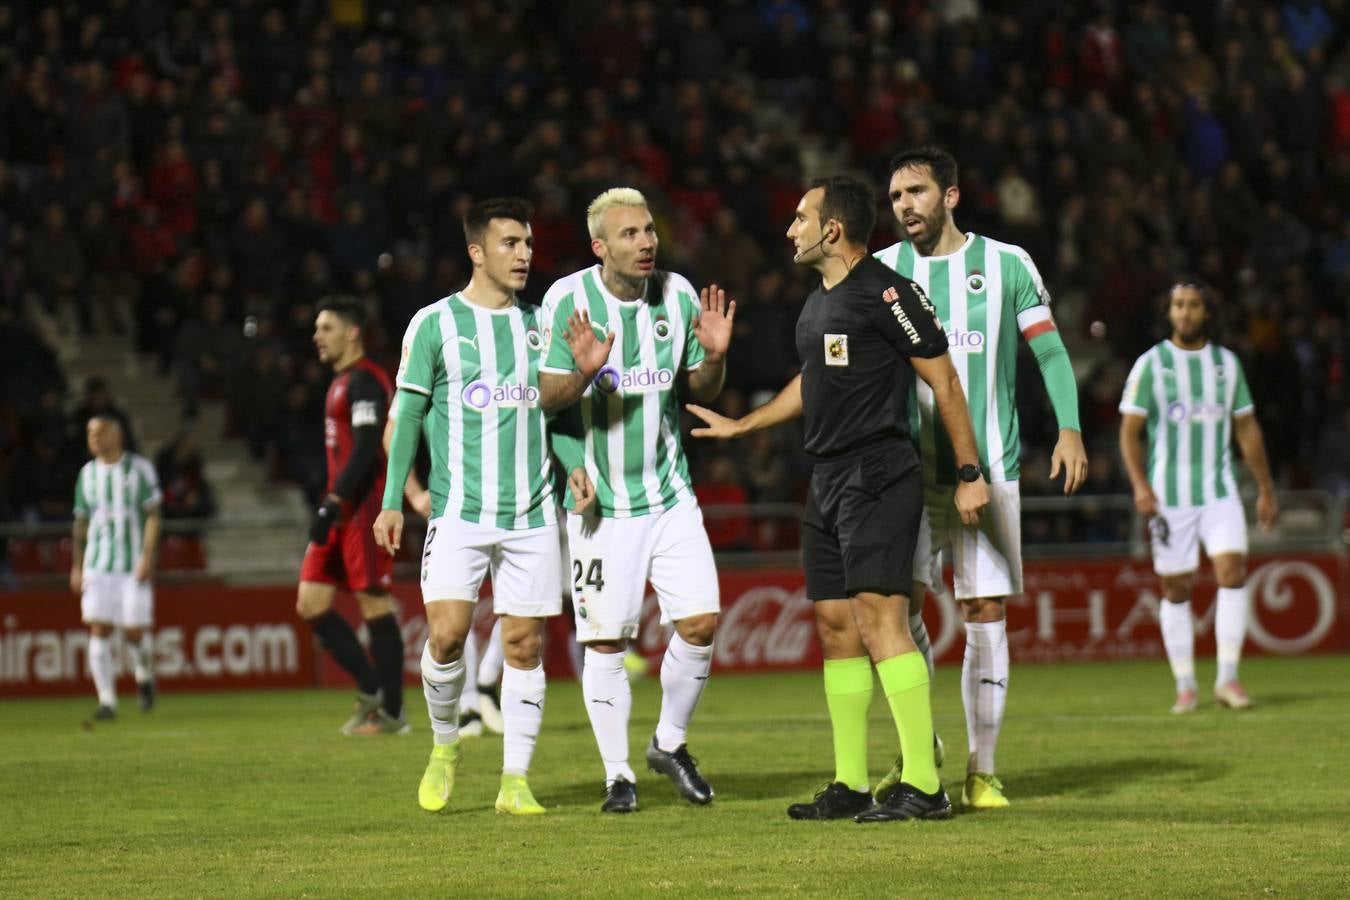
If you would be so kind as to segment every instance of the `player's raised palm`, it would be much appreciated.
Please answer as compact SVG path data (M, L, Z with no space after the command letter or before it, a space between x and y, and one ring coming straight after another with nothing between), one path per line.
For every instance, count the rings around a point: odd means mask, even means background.
M588 378L594 376L606 364L616 336L611 332L602 340L598 339L586 310L574 312L569 318L563 336L569 347L578 370Z
M700 316L694 326L694 334L707 356L717 359L725 355L729 347L732 335L735 309L735 300L727 302L724 290L714 284L700 290Z

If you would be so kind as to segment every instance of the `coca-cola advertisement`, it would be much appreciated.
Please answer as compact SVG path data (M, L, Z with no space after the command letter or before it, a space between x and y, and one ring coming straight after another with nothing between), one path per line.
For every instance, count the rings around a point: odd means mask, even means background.
M349 681L321 651L294 611L295 587L235 588L186 584L157 589L156 669L162 691L312 686L349 686ZM1146 560L1097 560L1089 562L1028 563L1023 594L1008 601L1009 650L1016 663L1163 657L1158 625L1159 586ZM1285 655L1350 651L1350 582L1345 559L1332 554L1253 558L1249 561L1251 608L1245 653ZM714 667L724 671L766 672L816 668L821 661L811 602L805 598L803 573L796 569L724 571L721 576L722 617L714 647ZM76 694L91 691L87 667L87 632L79 621L79 601L67 592L47 591L0 595L0 697ZM938 664L959 663L964 650L964 630L956 602L946 590L926 603L924 613ZM407 681L416 684L427 627L417 584L399 583L394 590L405 643ZM548 622L545 663L550 678L575 678L580 662L568 614ZM1192 607L1197 620L1197 653L1212 653L1215 583L1207 569L1198 574ZM637 649L657 669L671 628L661 625L657 600L650 594L644 602ZM492 625L490 585L485 587L474 625L479 640L486 640ZM355 599L340 594L337 608L359 627ZM130 659L119 643L116 656L120 674L130 682Z

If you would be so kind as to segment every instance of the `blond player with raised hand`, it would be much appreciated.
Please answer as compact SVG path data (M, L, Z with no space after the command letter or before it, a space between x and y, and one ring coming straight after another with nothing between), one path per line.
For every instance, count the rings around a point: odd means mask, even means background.
M918 382L911 410L912 431L923 461L925 514L915 558L915 598L941 583L940 553L953 565L955 592L965 619L966 645L961 681L969 750L963 804L976 809L1004 808L1009 804L995 770L995 750L1002 723L1009 682L1009 661L1005 614L1005 599L1022 593L1020 506L1020 429L1016 405L1016 362L1019 334L1034 354L1061 430L1051 457L1051 479L1064 472L1064 493L1075 493L1087 477L1087 459L1080 433L1076 384L1070 360L1050 312L1049 295L1033 262L1022 248L958 229L952 217L960 199L957 164L947 151L926 147L899 153L890 163L889 198L904 240L875 254L879 260L918 284L930 299L948 339L952 359L968 403L979 452L979 465L957 466L950 437L936 411L931 389ZM982 476L989 482L990 503L977 528L963 524L953 515L951 499L958 485ZM910 629L932 667L929 642L918 601L911 610ZM879 797L898 781L903 764L899 761L877 787Z
M658 723L645 755L648 767L670 778L682 796L694 805L710 803L714 794L686 747L686 733L709 676L720 600L715 564L681 443L677 383L687 379L689 394L706 403L721 390L735 307L714 285L698 294L684 277L655 268L659 239L643 194L631 188L614 188L599 195L588 208L587 225L598 264L559 279L546 293L540 318L552 335L540 376L543 408L557 413L551 425L554 450L569 471L583 467L597 487L595 511L583 516L570 500L567 518L577 639L586 646L582 676L583 695L605 770L605 812L625 813L637 810L636 776L628 762L628 729L632 700L623 652L637 634L645 584L652 582L664 621L675 626L661 666L662 705Z
M1243 369L1235 353L1210 341L1205 332L1213 314L1214 293L1196 277L1181 277L1171 289L1166 308L1172 335L1145 352L1133 365L1121 402L1120 451L1132 484L1137 511L1148 518L1154 569L1161 579L1164 598L1159 614L1164 645L1176 683L1177 696L1171 712L1184 715L1197 707L1197 689L1193 661L1194 619L1190 601L1201 545L1213 563L1218 586L1215 632L1218 660L1214 696L1219 705L1242 710L1252 705L1238 678L1238 666L1246 631L1249 600L1246 584L1247 526L1233 471L1231 447L1234 436L1259 487L1255 513L1263 530L1272 528L1279 514L1260 428ZM1149 451L1146 467L1139 440L1146 431Z

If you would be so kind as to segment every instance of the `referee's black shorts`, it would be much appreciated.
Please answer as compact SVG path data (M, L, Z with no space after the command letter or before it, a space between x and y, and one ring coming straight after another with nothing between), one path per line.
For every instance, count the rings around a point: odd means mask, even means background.
M808 598L814 601L849 598L861 592L909 596L923 501L921 464L913 447L909 442L888 441L816 463L812 476L803 524L802 548Z

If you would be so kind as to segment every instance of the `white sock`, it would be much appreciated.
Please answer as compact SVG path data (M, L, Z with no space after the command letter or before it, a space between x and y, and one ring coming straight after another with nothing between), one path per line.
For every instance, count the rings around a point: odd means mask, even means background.
M1163 600L1159 609L1159 620L1166 654L1175 679L1177 692L1196 691L1196 681L1194 671L1194 623L1190 601L1179 603Z
M110 638L91 635L88 645L88 666L95 686L99 704L115 708L117 701L113 663L112 642Z
M604 654L587 647L585 651L582 679L583 696L605 769L606 783L611 782L621 776L636 784L636 777L628 763L628 727L632 702L631 690L624 664L624 652Z
M501 707L504 725L503 743L503 774L527 775L542 722L546 683L544 668L541 664L532 669L526 670L505 666L502 676L501 693Z
M473 629L471 627L469 633L465 637L462 660L466 673L477 673L480 649L479 642ZM480 706L476 677L466 677L465 682L461 690L459 704L461 712L479 712Z
M962 689L970 753L970 763L976 771L992 774L995 770L994 763L995 750L1005 708L1009 673L1009 661L1005 620L984 623L966 623L966 648L962 673Z
M423 688L436 745L452 744L459 739L458 719L460 695L464 685L466 670L462 658L446 664L437 663L429 653L429 642L424 647L421 659L421 672L423 679Z
M1248 592L1245 586L1236 588L1218 588L1216 601L1215 632L1218 668L1215 687L1238 680L1238 666L1247 628Z
M479 663L475 675L477 684L487 686L496 684L504 678L504 653L501 640L501 619L499 617L493 627L489 641L481 650Z
M152 638L149 632L145 632L138 643L131 646L135 680L138 685L153 681L153 649Z
M921 612L909 615L909 625L912 638L917 648L924 658L928 670L931 683L935 673L935 669L930 639Z
M673 752L685 743L687 728L706 684L711 665L713 650L712 645L700 646L689 644L675 632L671 637L661 666L660 677L663 694L660 716L655 734L657 745L662 751Z

